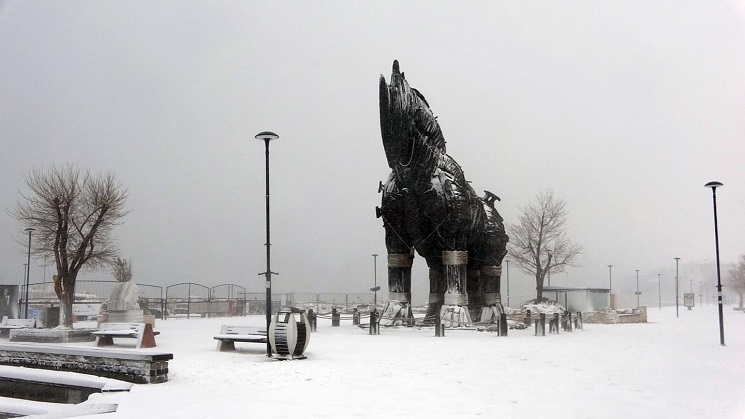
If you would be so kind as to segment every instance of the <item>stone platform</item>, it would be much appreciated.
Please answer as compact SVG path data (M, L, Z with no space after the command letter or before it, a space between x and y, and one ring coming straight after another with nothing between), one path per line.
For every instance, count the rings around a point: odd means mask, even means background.
M168 381L168 361L173 359L173 354L149 350L120 350L78 346L25 343L7 343L0 345L0 365L6 365L74 372L112 378L137 384L162 383Z

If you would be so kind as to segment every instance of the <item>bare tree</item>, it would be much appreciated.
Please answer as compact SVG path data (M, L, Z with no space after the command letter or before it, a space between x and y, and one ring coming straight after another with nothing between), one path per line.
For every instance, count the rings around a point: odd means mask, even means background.
M565 201L555 198L552 190L538 192L534 201L522 208L518 223L507 226L510 239L508 247L511 258L523 272L534 276L536 281L536 297L539 301L543 298L544 278L548 272L561 273L569 266L576 266L575 258L583 252L582 246L572 243L567 236L566 218L567 214Z
M89 171L80 169L72 165L67 166L33 170L23 178L30 191L29 195L21 194L22 198L10 212L25 228L35 228L32 252L36 257L51 256L55 259L57 273L54 277L54 286L61 305L60 326L72 328L72 309L75 293L75 284L78 273L84 268L92 270L109 266L119 252L112 234L113 226L120 224L127 212L125 208L127 193L111 173L91 175Z
M742 254L737 264L729 273L727 280L727 285L735 292L739 295L739 309L743 309L743 306L745 294L745 254Z

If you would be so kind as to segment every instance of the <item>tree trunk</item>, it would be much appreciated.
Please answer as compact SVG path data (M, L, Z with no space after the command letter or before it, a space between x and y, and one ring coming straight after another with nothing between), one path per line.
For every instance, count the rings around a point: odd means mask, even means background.
M541 301L543 297L543 292L544 286L542 278L540 278L537 274L536 279L536 297L537 301Z
M544 272L542 272L539 268L536 274L535 278L536 280L536 299L539 303L541 301L543 297L544 283Z
M73 320L72 305L74 301L75 291L75 284L76 274L70 274L67 276L63 276L61 280L57 277L55 277L55 291L60 301L60 325L58 326L73 329Z

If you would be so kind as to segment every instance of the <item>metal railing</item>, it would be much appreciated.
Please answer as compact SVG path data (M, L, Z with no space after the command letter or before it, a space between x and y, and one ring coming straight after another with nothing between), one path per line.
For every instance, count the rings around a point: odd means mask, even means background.
M140 297L147 300L149 310L159 318L189 317L243 316L251 314L265 314L266 304L266 294L262 292L253 293L247 292L245 287L235 284L222 284L210 287L199 283L185 282L165 286L137 283ZM284 306L294 306L307 309L312 309L319 313L330 312L334 309L350 314L356 309L364 313L373 307L374 293L316 293L292 292L272 294L273 312ZM84 307L89 316L107 300L117 280L77 280L75 301L73 309L77 306ZM28 302L33 315L43 307L55 306L59 304L52 282L29 284ZM25 307L25 286L19 286L18 302L20 307Z

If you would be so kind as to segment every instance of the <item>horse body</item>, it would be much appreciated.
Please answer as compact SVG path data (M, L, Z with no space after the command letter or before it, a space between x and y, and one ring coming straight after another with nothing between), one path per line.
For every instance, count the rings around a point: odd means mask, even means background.
M377 216L383 217L388 255L389 300L405 311L410 304L411 268L415 250L425 259L429 268L430 291L428 315L457 311L460 319L457 324L471 323L467 312L470 300L471 313L484 312L483 307L496 307L501 311L499 300L499 280L508 238L504 231L503 220L494 207L496 196L488 192L484 198L479 197L467 182L462 169L446 152L445 140L438 123L423 95L409 86L396 61L394 61L390 84L380 77L380 106L381 134L388 163L392 171L386 183L381 185L382 203Z

